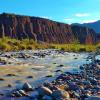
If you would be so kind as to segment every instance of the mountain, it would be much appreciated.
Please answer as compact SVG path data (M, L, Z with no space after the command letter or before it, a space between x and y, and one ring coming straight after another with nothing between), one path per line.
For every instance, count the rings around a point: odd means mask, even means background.
M26 38L30 39L34 39L36 41L40 41L50 43L57 43L61 44L68 43L72 43L77 41L81 43L82 44L95 44L95 43L100 40L97 37L97 36L96 32L92 29L86 27L82 27L77 25L70 25L58 22L43 18L37 17L24 16L20 15L11 14L3 13L4 14L0 14L0 36L1 38L6 36L17 39L21 39L19 40Z
M95 32L100 34L100 20L92 23L87 23L79 24L77 23L73 25L76 25L84 26L90 28L91 28L95 30Z

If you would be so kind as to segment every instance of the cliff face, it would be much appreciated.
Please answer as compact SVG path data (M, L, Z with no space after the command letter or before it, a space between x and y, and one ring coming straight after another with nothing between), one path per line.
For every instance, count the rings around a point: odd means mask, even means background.
M0 15L0 37L8 36L9 37L19 39L27 38L36 40L37 41L41 41L49 43L61 43L59 44L66 43L71 43L75 41L77 39L78 39L80 43L85 44L85 43L88 44L95 44L96 40L96 33L91 29L90 29L83 27L75 26L71 26L67 24L57 22L42 18L36 17L20 16L18 15L6 14L5 13Z
M100 33L99 33L97 34L96 35L96 39L97 41L95 42L100 43Z
M83 43L87 44L91 44L89 45L94 44L95 44L97 40L96 38L96 34L94 30L92 29L87 28L87 27L73 26L72 27L72 31L76 39L78 39L81 44L85 44Z

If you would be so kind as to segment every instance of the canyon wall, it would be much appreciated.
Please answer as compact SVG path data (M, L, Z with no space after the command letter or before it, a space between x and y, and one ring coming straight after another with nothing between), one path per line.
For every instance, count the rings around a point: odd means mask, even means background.
M0 15L0 36L1 38L7 36L13 38L19 39L23 39L27 38L30 39L34 39L36 41L40 41L50 43L57 43L61 44L66 43L73 43L77 40L82 44L95 44L98 39L96 36L97 36L94 30L85 27L77 26L73 26L66 24L54 21L47 19L36 17L23 16L11 14L9 14L4 13Z

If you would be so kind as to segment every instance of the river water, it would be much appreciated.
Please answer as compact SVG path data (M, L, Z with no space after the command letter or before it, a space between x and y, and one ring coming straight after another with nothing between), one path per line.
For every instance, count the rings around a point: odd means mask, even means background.
M9 61L10 63L9 65L9 63L5 65L4 66L1 62L0 69L0 78L3 78L4 80L5 81L0 81L0 90L7 91L16 87L18 88L19 87L25 82L29 82L31 85L36 86L44 82L52 81L54 79L60 74L66 71L75 72L79 72L79 66L84 64L92 62L91 61L91 59L86 60L89 55L88 53L75 53L69 52L71 53L66 52L60 53L55 50L36 50L34 51L29 51L11 52L7 52L1 55L0 56L2 59L6 59L8 63ZM45 57L42 57L35 55L39 53L46 53ZM30 56L25 58L19 57L20 53ZM15 74L15 76L12 76L8 77L7 74ZM8 58L4 56L6 55L9 56L13 55L13 57ZM8 84L11 84L12 86L11 88L7 87ZM53 77L45 77L48 75L55 76ZM34 78L27 78L28 76L32 76ZM60 71L57 71L58 70Z

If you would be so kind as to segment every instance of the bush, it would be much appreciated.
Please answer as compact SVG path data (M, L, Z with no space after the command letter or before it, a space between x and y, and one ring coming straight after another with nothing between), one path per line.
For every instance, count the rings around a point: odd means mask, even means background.
M80 47L79 52L86 52L86 48L81 48Z
M18 50L25 50L26 49L26 45L22 44L20 44L18 48L20 49Z
M33 49L33 46L32 45L28 45L26 48L26 49L31 50Z
M10 51L11 50L11 46L5 43L0 43L0 50L5 51Z

